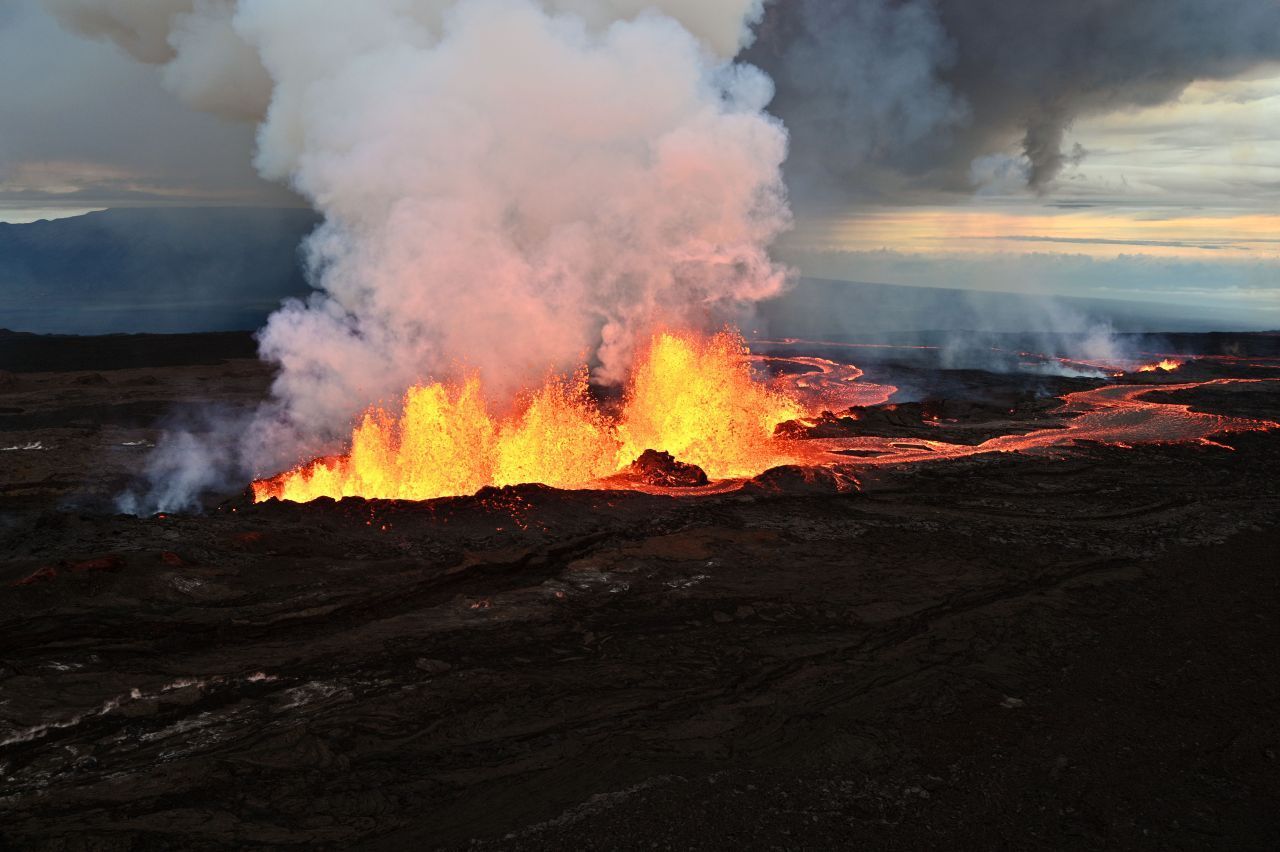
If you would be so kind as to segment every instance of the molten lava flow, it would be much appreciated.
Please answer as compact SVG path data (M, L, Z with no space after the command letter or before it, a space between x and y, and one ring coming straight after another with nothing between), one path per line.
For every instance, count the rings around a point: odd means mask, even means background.
M853 407L865 407L885 403L897 390L896 386L860 381L865 373L857 366L835 362L828 359L808 356L753 356L752 360L788 368L799 368L802 372L778 376L770 383L773 388L787 397L799 401L808 412L837 411Z
M805 414L799 403L759 382L752 376L749 354L740 336L724 332L709 338L666 332L655 335L631 374L620 417L614 422L601 413L589 396L586 369L569 378L553 378L523 400L517 415L498 420L489 412L478 376L459 382L413 386L406 394L399 418L378 407L369 410L353 433L351 449L347 455L318 459L273 478L252 483L255 501L277 498L304 502L321 496L420 499L473 493L482 486L537 482L559 487L582 486L623 470L646 449L665 451L717 478L749 476L793 460L786 443L772 437L776 424Z
M1168 372L1176 370L1182 365L1181 361L1171 358L1165 358L1157 362L1138 366L1137 372L1150 372L1163 371Z
M1023 434L1011 434L991 438L979 444L955 444L933 440L913 440L909 442L887 437L863 436L805 441L811 463L825 463L819 453L827 453L826 464L843 455L841 466L859 467L956 459L991 452L1041 453L1081 442L1093 442L1126 448L1142 444L1196 443L1223 446L1209 439L1214 435L1280 429L1280 423L1193 411L1189 404L1148 401L1142 397L1157 390L1178 391L1202 387L1260 383L1280 380L1226 378L1191 383L1154 386L1115 384L1065 395L1056 413L1062 418L1058 424ZM859 460L848 462L849 455Z

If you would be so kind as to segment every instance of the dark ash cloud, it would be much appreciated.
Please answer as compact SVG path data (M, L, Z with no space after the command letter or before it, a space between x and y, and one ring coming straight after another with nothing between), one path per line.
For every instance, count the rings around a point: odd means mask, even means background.
M971 164L984 155L1010 155L1032 189L1044 191L1068 164L1086 155L1083 150L1064 150L1064 136L1077 116L1169 101L1195 80L1233 78L1260 64L1280 59L1280 3L1272 0L832 0L779 0L769 5L747 59L769 71L779 87L773 108L792 132L791 184L799 194L843 200L854 197L971 190Z

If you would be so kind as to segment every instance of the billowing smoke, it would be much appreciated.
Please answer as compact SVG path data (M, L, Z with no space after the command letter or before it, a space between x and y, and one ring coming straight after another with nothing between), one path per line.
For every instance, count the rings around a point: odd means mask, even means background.
M417 27L343 3L332 20L283 12L284 4L243 5L237 22L276 79L275 97L260 134L259 168L269 176L287 178L328 217L310 244L312 266L327 295L305 306L293 304L272 318L262 336L264 354L283 365L279 389L305 424L346 424L347 405L400 393L411 381L465 362L501 391L511 391L590 356L604 381L619 381L627 368L634 338L658 322L722 323L744 305L780 291L784 276L765 253L768 243L789 222L779 171L786 147L782 127L762 112L772 88L760 72L719 62L676 20L651 14L594 31L578 15L551 16L530 1L465 0L446 10L435 41L430 23Z
M808 204L880 197L905 203L1015 174L1039 191L1087 151L1063 149L1072 120L1092 112L1167 101L1196 79L1230 77L1280 55L1280 2L1258 0L657 0L44 0L66 27L111 40L138 59L161 66L166 85L195 108L259 123L257 166L263 175L290 184L325 216L305 247L315 296L276 312L261 334L262 353L280 365L275 401L246 432L237 457L257 474L346 435L354 414L371 402L392 401L413 381L477 368L499 396L586 359L603 382L622 378L637 336L656 323L719 325L782 290L786 276L766 250L791 219L781 175L789 144L788 186Z
M1003 155L1033 189L1045 190L1064 167L1088 152L1064 149L1064 136L1075 118L1095 112L1168 102L1194 80L1232 77L1264 61L1280 59L1280 4L1272 0L793 0L770 3L747 58L772 74L779 89L772 107L793 134L787 181L793 190L824 201L891 194L898 202L915 192L971 191L973 178L994 167L990 159L973 168L978 158Z
M300 445L348 434L354 415L373 401L392 402L414 381L475 369L501 397L586 359L605 383L622 380L636 339L658 323L715 326L781 290L787 276L765 249L790 222L780 171L788 142L780 122L763 111L774 90L763 72L731 62L761 11L758 0L689 3L633 0L332 0L47 0L60 19L82 32L111 38L139 59L162 64L166 83L197 108L260 119L256 165L264 176L288 182L326 217L305 248L316 296L274 314L260 335L262 354L280 365L275 405L248 432L250 468L295 461Z
M46 6L66 28L89 36L108 38L140 62L162 65L165 84L192 107L236 119L257 120L264 115L270 101L272 82L254 50L236 33L233 23L237 3L224 0L44 0Z

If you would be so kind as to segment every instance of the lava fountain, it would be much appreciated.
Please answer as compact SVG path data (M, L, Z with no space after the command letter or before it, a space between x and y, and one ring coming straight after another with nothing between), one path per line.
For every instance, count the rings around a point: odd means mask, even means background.
M686 332L661 332L654 335L635 361L618 416L611 417L590 397L586 368L572 375L551 377L539 388L522 396L513 415L496 418L490 411L480 377L473 374L459 381L415 385L406 392L399 416L377 407L367 410L353 432L349 451L343 455L321 458L252 485L256 502L274 498L303 502L325 496L420 500L473 493L483 486L536 482L557 487L580 487L622 471L646 449L662 450L701 468L713 479L747 477L795 460L787 441L773 436L776 425L806 414L798 400L771 388L752 373L750 353L739 335L727 331L708 337Z
M1065 395L1055 424L970 445L920 438L911 441L863 435L826 439L804 437L804 429L777 430L780 424L795 421L803 428L815 411L886 402L896 389L892 386L860 382L861 369L809 356L753 356L739 334L727 331L714 335L666 331L654 334L638 354L619 403L604 407L590 393L586 367L569 376L554 376L519 397L511 415L494 416L480 377L474 373L456 381L414 385L405 393L398 415L376 406L363 413L346 454L320 458L251 485L255 501L354 497L419 500L471 494L483 487L538 483L560 488L653 486L628 475L628 467L647 450L666 452L679 461L698 466L712 480L739 480L783 464L858 466L936 461L990 452L1038 452L1086 441L1126 447L1146 443L1193 442L1218 445L1209 438L1215 434L1274 429L1277 423L1196 412L1187 405L1143 400L1151 385L1115 384ZM764 359L803 373L767 380L753 371L753 363ZM1267 379L1219 379L1164 387L1170 391ZM1137 372L1171 371L1181 363L1167 358ZM865 457L851 463L850 451Z
M1137 368L1137 372L1171 372L1181 367L1183 362L1179 360L1171 358L1164 358L1157 362L1142 365Z

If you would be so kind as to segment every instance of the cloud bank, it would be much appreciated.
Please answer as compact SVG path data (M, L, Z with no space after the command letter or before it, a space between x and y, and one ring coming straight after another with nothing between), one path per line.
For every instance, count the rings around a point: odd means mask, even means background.
M969 191L973 182L1013 172L1035 190L1045 190L1063 170L1088 152L1063 148L1066 131L1079 116L1170 101L1194 80L1231 78L1263 62L1280 60L1280 5L1272 0L798 0L771 3L747 57L772 75L779 89L772 109L785 120L794 140L788 176L794 190L835 200L871 196L903 198L912 192Z

